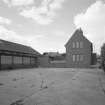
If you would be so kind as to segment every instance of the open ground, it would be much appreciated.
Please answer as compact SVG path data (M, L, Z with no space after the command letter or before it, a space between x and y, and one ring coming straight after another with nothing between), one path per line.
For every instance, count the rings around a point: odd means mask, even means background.
M81 69L63 68L35 68L31 69L24 69L8 71L1 71L0 74L0 105L105 105L105 76L104 72L100 69Z

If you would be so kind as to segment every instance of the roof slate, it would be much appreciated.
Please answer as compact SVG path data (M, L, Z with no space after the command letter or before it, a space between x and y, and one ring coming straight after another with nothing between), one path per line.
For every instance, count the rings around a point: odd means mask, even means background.
M32 54L39 55L41 54L29 46L27 46L20 44L12 42L11 42L4 40L0 39L0 50L4 50L8 51L6 50L11 51L22 53Z

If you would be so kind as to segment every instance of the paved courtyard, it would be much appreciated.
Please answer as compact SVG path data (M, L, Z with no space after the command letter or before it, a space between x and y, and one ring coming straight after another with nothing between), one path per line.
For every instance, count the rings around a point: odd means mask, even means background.
M0 74L0 105L105 105L105 75L103 71L99 69L82 69L62 68L41 68L35 69L24 69L8 71L1 71Z

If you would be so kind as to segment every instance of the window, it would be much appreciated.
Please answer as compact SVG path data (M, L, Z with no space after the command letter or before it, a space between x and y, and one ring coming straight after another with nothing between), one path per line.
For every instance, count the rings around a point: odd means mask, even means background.
M83 61L84 57L83 55L80 55L80 61Z
M12 56L8 56L2 55L1 58L1 64L12 64Z
M22 64L22 57L14 56L14 64Z
M26 64L30 64L30 57L23 57L23 63Z
M35 58L30 57L32 58L30 58L31 64L35 64L36 61Z
M80 42L80 48L83 48L83 42Z
M75 42L73 42L73 48L75 48Z
M76 42L76 48L79 48L79 42Z
M83 42L82 41L80 42L73 42L72 44L72 48L83 48Z
M71 56L73 57L73 62L75 62L76 58L75 60L76 56L76 55Z
M80 59L79 58L80 55L77 55L76 57L77 63Z
M82 62L84 59L84 55L78 54L80 55L75 54L77 55L72 55L72 58L73 62Z

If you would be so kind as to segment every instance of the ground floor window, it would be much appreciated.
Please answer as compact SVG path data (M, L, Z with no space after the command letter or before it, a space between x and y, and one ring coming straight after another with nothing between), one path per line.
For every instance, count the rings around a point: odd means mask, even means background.
M84 59L84 55L82 54L73 54L72 57L73 62L82 62Z
M23 64L30 64L30 57L23 57Z
M1 58L1 64L12 64L12 56L8 56L2 55Z
M31 60L31 64L35 64L37 61L37 59L33 57L31 57L30 60Z
M14 56L13 63L16 64L22 64L22 57Z
M83 61L84 59L84 55L80 55L80 61Z
M76 55L71 56L73 57L73 61L74 63L76 59Z

